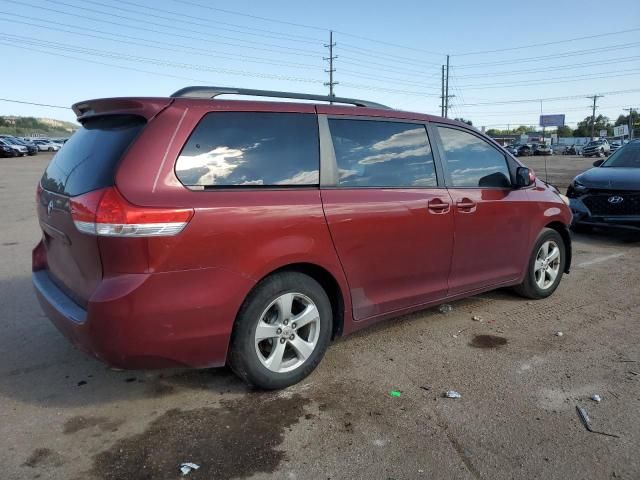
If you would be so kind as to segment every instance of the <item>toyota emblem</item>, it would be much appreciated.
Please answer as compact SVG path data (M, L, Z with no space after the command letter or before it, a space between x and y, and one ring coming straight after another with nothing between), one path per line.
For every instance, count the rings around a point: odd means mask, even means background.
M625 199L621 196L619 196L615 195L617 196L612 196L608 198L608 202L611 204L619 204L623 202L624 200Z
M50 216L52 211L54 207L54 203L53 200L50 200L47 206L47 215Z

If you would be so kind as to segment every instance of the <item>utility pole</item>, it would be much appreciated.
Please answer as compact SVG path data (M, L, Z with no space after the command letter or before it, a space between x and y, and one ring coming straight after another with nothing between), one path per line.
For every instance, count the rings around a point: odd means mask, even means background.
M445 96L445 102L444 117L448 119L449 99L449 55L447 55L446 62L446 75Z
M445 102L445 65L442 65L442 72L441 93L441 117L444 117L445 115L444 111L445 107L444 108Z
M334 98L334 86L339 83L334 81L333 76L335 69L333 63L338 57L333 55L333 48L337 45L333 41L333 32L331 29L330 34L330 39L329 44L326 44L323 46L329 49L329 57L323 57L323 61L324 60L329 62L329 69L324 71L329 74L329 82L325 82L324 85L329 87L329 96Z
M633 119L633 114L637 112L638 108L631 107L627 109L622 109L629 112L628 119L629 137L629 141L633 139L634 137L633 126L634 128Z
M592 95L594 96L586 97L593 100L592 121L591 136L591 140L593 140L595 135L595 119L596 103L597 99L603 97L603 95Z

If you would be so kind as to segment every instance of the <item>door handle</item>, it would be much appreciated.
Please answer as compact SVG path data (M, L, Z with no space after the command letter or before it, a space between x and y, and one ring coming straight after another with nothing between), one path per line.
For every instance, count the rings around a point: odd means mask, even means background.
M456 202L456 206L459 210L463 212L468 213L475 211L477 205L476 202L475 202L468 198L463 198L463 199Z
M449 211L450 205L448 202L443 202L441 199L437 198L428 201L428 209L433 213L446 213Z

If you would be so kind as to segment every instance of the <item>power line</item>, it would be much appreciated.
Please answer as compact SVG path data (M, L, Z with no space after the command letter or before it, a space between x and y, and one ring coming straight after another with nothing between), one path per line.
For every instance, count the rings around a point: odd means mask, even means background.
M317 70L320 66L293 62L278 62L268 61L261 57L256 57L238 54L222 54L216 51L156 40L150 40L139 37L116 34L94 29L90 29L62 23L48 21L46 26L34 23L17 20L1 18L0 16L0 21L32 26L49 30L67 33L84 37L101 39L121 44L130 45L138 45L143 47L159 49L165 51L172 51L180 53L194 54L208 57L221 58L229 60L243 59L249 62L277 66L291 67ZM120 38L112 38L96 35L93 33L82 33L60 28L54 27L50 25L60 25L81 30L100 33L107 35L116 35ZM21 18L31 18L29 17L12 14L0 11L0 14ZM181 47L184 49L178 49L172 47ZM129 39L125 42L121 39Z
M503 48L490 50L466 52L452 55L456 57L492 53L519 50L529 48L545 46L554 45L576 41L603 37L622 34L632 32L640 31L640 27L638 28L634 28L613 32L577 37L569 39L547 42Z
M93 49L83 48L57 42L45 42L29 37L13 35L0 34L0 39L4 38L5 42L21 42L38 47L96 56L107 58L118 59L133 62L139 62L159 66L183 69L221 73L231 75L235 75L259 78L266 78L307 83L322 83L321 80L274 74L260 73L231 69L212 67L205 65L171 62L160 59L123 54L116 52Z
M240 38L217 34L213 34L206 32L179 27L172 25L168 25L152 22L145 18L144 20L145 24L153 25L165 28L169 28L177 30L209 35L229 40L242 42L254 45L260 45L278 48L290 49L302 52L313 52L310 50L296 48L275 44L270 44L258 41L246 40ZM80 6L68 3L58 0L44 0L45 2L52 3L55 5L63 5L67 7L79 10L122 19L127 21L139 23L141 20L114 13L94 9L84 6ZM175 19L168 17L163 18L171 22L175 22ZM136 14L145 17L147 16L143 13L138 13ZM110 8L117 8L115 7L107 6ZM14 1L12 0L3 0L6 1ZM152 16L158 17L156 14Z
M3 98L0 98L0 101L7 102L30 105L62 109L68 110L71 108L69 107L55 105L39 103L20 100Z
M276 23L293 26L310 29L318 30L327 32L328 28L305 24L298 23L276 19L230 10L221 8L186 0L173 0L173 1L184 4L195 6L202 8L234 15L236 15L256 19Z
M330 30L330 28L287 21L230 10L216 7L188 0L172 0L176 2L215 11L223 12L229 14L241 16L269 22L322 31ZM440 52L436 52L390 42L360 35L354 34L344 31L334 30L334 33L366 41L375 43L413 51L423 54L439 56L445 56Z
M487 102L461 104L458 106L470 107L490 105L502 105L522 103L537 103L541 101L550 102L561 100L584 98L588 94L579 94L581 95L564 96L543 98L523 99L507 100ZM640 89L630 89L626 90L622 90L605 92L601 94L610 96L623 94L640 92Z
M640 59L640 56L628 56L626 57L620 57L581 63L566 65L552 67L554 71L559 70L570 70L584 68L590 68L594 65L603 65L624 63ZM548 72L551 68L547 66L542 68L528 69L523 69L498 72L486 72L463 75L455 75L457 79L464 78L491 77L501 76L522 75L527 75L531 73L544 72ZM457 68L452 67L454 73Z
M460 85L461 88L465 88L469 90L486 89L511 87L532 86L561 83L571 83L577 81L610 78L633 75L640 73L640 69L629 69L622 70L603 72L596 74L573 75L569 76L553 77L544 78L521 81L512 82L477 84Z
M267 30L254 27L249 27L245 26L221 21L218 17L215 21L216 26L221 25L225 25L250 30L290 37L308 40L318 43L322 42L322 39L294 34L283 33L272 30ZM154 5L153 7L154 11L158 11L185 18L199 20L202 18L170 10L161 9ZM148 6L127 0L119 0L119 3L123 3L127 4L148 10Z
M341 48L363 56L369 56L373 55L378 58L382 58L387 57L388 61L413 65L417 65L436 66L440 65L439 63L429 62L422 60L418 60L414 58L406 57L393 54L388 54L377 50L354 46L353 45L341 43ZM365 53L358 53L363 52Z
M635 43L630 43L614 45L589 49L577 50L574 51L534 57L529 57L520 59L478 63L457 65L457 69L483 67L488 66L509 64L522 63L529 63L547 59L553 59L569 57L582 54L607 51L621 49L631 48L639 46L640 42L633 42Z
M263 33L255 33L222 27L218 26L218 22L215 23L215 28L213 28L211 23L205 23L198 21L188 20L184 20L175 17L183 16L190 18L195 18L197 17L186 16L180 13L163 10L154 6L153 11L171 13L171 17L156 14L148 11L142 12L121 6L121 5L116 6L107 4L93 0L83 0L84 3L88 3L104 7L118 10L120 12L127 12L146 17L151 17L169 21L183 23L189 25L195 25L215 30L221 30L248 35L281 40L287 40L306 43L319 44L322 40L301 38L293 39L277 32L271 32L267 34ZM100 13L100 11L93 10L58 1L55 2L51 1L51 3L65 5L74 8L82 8L95 13ZM120 0L119 3L123 3L132 4L132 2Z
M77 47L57 42L46 42L30 37L0 34L0 44L17 48L93 63L149 74L200 82L208 82L208 80L198 79L149 71L133 67L108 63L61 53L48 51L43 49L49 49L100 57L115 60L121 60L138 63L145 63L156 66L218 73L230 75L260 78L271 78L296 82L312 83L319 84L321 80L251 72L217 68L201 65L170 62L154 58L128 55L115 52ZM363 84L351 83L342 83L343 86L365 90L412 95L424 97L437 95L431 93L380 87ZM16 41L24 43L16 45Z
M290 48L282 46L275 46L284 50L278 50L256 46L243 45L190 35L179 34L174 31L170 32L152 29L140 25L140 20L128 19L130 21L138 23L134 26L89 16L71 13L42 6L37 6L32 4L20 3L14 0L0 0L6 2L22 5L41 10L49 11L77 18L87 19L92 21L114 25L125 28L147 31L158 34L194 40L201 42L212 43L216 45L225 45L248 49L266 51L282 55L285 54L312 57L316 58L320 55L309 50ZM160 24L154 24L166 28L176 29L191 32L192 30L179 28ZM261 42L251 42L260 45L268 45ZM145 21L144 24L155 25L151 22ZM115 16L104 12L100 14Z

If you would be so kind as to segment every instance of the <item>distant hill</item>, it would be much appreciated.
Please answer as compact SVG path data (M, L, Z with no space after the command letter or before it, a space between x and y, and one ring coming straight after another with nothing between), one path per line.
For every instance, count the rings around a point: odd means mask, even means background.
M40 135L54 137L68 137L80 126L76 123L47 118L22 117L12 116L0 116L0 134L6 134L20 136L38 136Z

